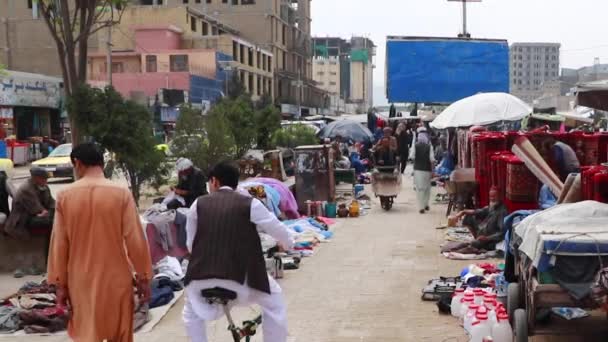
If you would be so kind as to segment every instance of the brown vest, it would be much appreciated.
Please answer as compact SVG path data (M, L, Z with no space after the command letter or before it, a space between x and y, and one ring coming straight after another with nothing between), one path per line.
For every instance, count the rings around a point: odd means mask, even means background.
M221 190L199 198L197 206L198 222L197 232L194 238L190 260L184 281L186 285L195 280L217 279L232 280L244 285L246 279L247 286L263 292L270 293L270 288L260 238L255 225L250 221L250 214L252 198L230 190Z

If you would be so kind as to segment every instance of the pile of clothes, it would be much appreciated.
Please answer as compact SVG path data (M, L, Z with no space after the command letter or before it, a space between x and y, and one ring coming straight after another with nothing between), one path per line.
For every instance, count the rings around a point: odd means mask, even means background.
M20 288L18 292L8 297L4 298L0 304L0 334L11 334L16 332L22 330L27 334L45 334L66 331L69 318L69 308L56 303L55 287L47 284L45 280L40 283L34 282L28 282ZM141 303L137 300L137 296L134 296L135 303L134 320L134 325L135 331L149 321L149 308L148 304Z
M68 316L68 308L56 304L55 288L43 282L39 284L34 282L29 282L20 288L18 292L4 299L0 307L0 333L12 333L22 329L27 333L50 333L65 330L67 326Z
M184 286L183 281L185 274L184 270L187 266L187 259L182 264L176 257L166 256L153 266L155 274L151 286L151 296L149 304L150 309L167 305L175 298L174 292L182 291Z

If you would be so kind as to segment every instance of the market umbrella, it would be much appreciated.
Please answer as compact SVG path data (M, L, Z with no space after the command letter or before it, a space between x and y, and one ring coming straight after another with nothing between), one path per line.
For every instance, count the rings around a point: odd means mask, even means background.
M343 120L335 121L330 123L326 126L318 133L318 137L322 139L328 138L332 139L339 135L345 139L349 139L358 142L373 142L373 135L368 128L357 122L352 120Z
M505 93L482 93L461 100L454 103L448 107L430 124L432 128L440 129L444 129L452 127L465 127L477 125L486 125L498 122L519 120L532 113L532 108L516 97Z

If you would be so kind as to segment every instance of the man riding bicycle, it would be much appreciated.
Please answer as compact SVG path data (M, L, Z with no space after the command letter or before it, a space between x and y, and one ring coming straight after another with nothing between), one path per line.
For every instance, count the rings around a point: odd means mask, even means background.
M194 342L207 342L206 321L219 319L223 314L222 307L211 304L202 296L203 290L218 288L236 293L236 298L230 305L247 306L257 303L262 309L264 342L285 342L287 338L287 311L280 286L267 273L258 231L263 231L277 240L281 247L289 250L293 245L293 238L287 228L259 201L235 191L239 180L239 168L230 162L221 162L212 168L209 174L209 186L211 194L200 197L195 201L189 211L187 225L187 245L191 254L185 281L187 298L183 313L183 317L189 337Z

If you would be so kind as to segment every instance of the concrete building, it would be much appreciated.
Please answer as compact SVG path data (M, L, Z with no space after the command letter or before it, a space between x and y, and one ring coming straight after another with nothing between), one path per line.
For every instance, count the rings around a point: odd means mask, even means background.
M242 37L263 47L273 54L274 95L283 106L283 113L297 114L301 107L301 113L306 114L326 106L327 98L327 93L317 87L312 77L312 58L310 0L157 0L139 0L139 5L151 5L169 7L186 6L197 10L239 31Z
M373 58L375 54L375 47L372 41L367 38L359 37L354 37L349 40L335 37L314 37L313 42L314 49L313 70L313 78L318 82L319 86L330 93L330 108L333 112L364 113L373 105Z
M115 58L112 67L118 75L114 79L126 78L123 74L134 73L140 74L138 84L147 96L157 83L144 81L150 79L163 79L165 72L180 79L180 72L219 81L224 89L226 85L228 74L236 72L255 101L265 93L274 98L273 63L274 57L271 52L241 37L240 32L193 8L185 7L141 6L131 6L125 10L120 24L113 27L112 44ZM105 51L100 51L94 55L96 65L90 69L90 79L96 81L105 81L106 63L103 58ZM212 91L203 96L193 95L190 100L200 104L199 100L211 101L219 95ZM186 70L176 70L176 64L169 59L179 55L185 55L183 65L188 64ZM105 35L98 35L98 46L104 46ZM182 73L181 89L186 84L187 77ZM140 91L135 85L133 79L129 86L133 91ZM129 57L132 64L122 64L125 57ZM142 57L136 64L133 56Z
M535 99L542 96L542 86L545 82L559 79L560 57L560 43L513 43L510 49L510 85L511 93L516 96L529 103L533 103Z
M0 0L0 64L4 64L10 70L40 74L58 77L62 75L56 46L43 19L38 12L36 1Z

